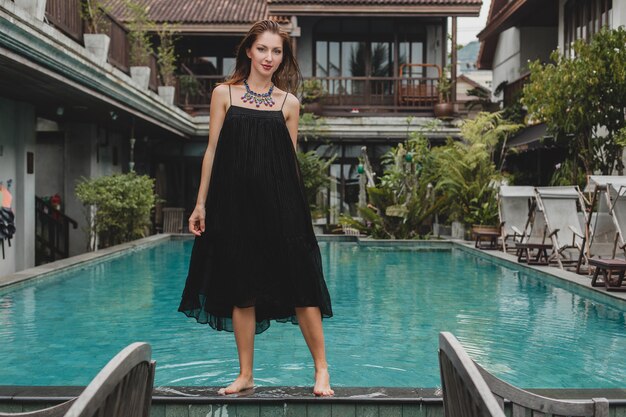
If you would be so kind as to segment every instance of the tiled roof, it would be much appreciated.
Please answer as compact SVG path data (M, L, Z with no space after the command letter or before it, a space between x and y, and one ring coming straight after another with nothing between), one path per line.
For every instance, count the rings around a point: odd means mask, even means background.
M165 22L187 24L239 24L252 23L267 17L267 0L133 0L139 4L148 6L149 18L158 23ZM107 4L114 16L123 21L129 18L124 0L107 0Z
M418 5L481 5L483 0L267 0L268 3L272 5L279 4L304 5L316 5L320 4L337 5Z

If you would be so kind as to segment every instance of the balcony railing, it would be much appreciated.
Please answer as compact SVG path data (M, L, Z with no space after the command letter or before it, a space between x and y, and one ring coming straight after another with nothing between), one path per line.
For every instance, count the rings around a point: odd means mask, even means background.
M335 112L355 112L376 113L417 111L432 112L434 105L440 102L437 86L439 78L418 77L321 77L316 79L321 81L327 94L321 99L324 111L329 114ZM211 92L217 84L224 81L225 75L217 76L195 76L200 87L198 94L186 94L182 89L177 87L177 104L201 112L209 112Z
M125 73L129 73L129 44L128 31L118 20L107 14L108 19L110 23L109 37L111 38L109 50L108 61L113 65Z
M439 96L437 88L439 78L417 77L322 77L317 79L322 82L327 93L321 100L325 111L339 111L394 112L410 110L414 111L432 111L434 105L439 102Z
M80 11L81 9L81 0L47 0L46 5L46 16L49 22L70 37L82 44L84 29Z
M79 43L83 43L83 36L85 32L85 25L81 15L81 8L84 0L47 0L46 7L46 16L49 22L58 29ZM130 46L128 29L114 17L107 13L106 16L110 27L108 35L111 39L109 49L108 62L122 71L129 74L129 52ZM158 66L156 57L153 54L148 65L151 69L151 73L149 85L152 90L156 91L159 84Z

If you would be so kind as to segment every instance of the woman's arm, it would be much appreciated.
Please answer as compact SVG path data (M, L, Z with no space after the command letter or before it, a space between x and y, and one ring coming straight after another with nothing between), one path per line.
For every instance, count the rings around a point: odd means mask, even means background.
M298 128L299 124L300 104L298 99L293 95L288 93L288 95L285 104L285 116L286 124L290 134L293 144L295 150L297 150Z
M221 85L213 89L210 109L209 134L208 144L203 159L201 173L201 179L198 192L196 205L192 214L189 219L189 231L198 237L205 229L205 206L215 152L220 133L229 103L229 89L227 85Z

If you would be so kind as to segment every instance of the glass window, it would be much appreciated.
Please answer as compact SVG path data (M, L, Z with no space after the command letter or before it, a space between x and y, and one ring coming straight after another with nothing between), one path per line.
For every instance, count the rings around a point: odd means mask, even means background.
M328 76L328 60L327 41L317 41L316 44L316 75L323 77Z
M390 42L372 42L371 47L370 72L371 76L378 77L386 77L392 75L393 65L393 44Z
M223 74L225 75L229 75L233 73L235 68L236 60L236 58L232 57L227 57L223 58Z
M328 63L329 61L328 70L328 76L337 77L341 75L340 42L328 42Z

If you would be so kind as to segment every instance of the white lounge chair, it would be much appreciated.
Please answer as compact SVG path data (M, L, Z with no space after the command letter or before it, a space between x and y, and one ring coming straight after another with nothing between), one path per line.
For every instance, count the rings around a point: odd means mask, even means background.
M611 184L618 185L626 185L626 177L608 176L590 176L585 192L591 193L590 212L587 225L588 241L585 247L588 258L609 259L613 259L617 256L623 259L624 253L619 254L616 252L619 235L618 227L612 212L614 207L611 198L611 193L609 190Z
M544 214L549 236L552 242L553 251L550 260L556 262L561 269L566 265L579 265L584 243L585 236L581 225L586 223L585 201L577 186L562 186L560 187L536 187L536 197L538 206Z
M548 238L547 227L544 214L533 197L530 204L527 223L524 229L526 231L520 242L515 243L516 251L518 258L518 262L525 262L536 265L548 265L550 254L547 252L552 250L552 244L550 239Z
M499 190L498 197L498 212L499 212L502 243L502 248L504 252L515 248L515 243L521 243L530 231L531 224L528 219L531 215L532 200L535 196L534 187L530 186L512 186L502 185Z

